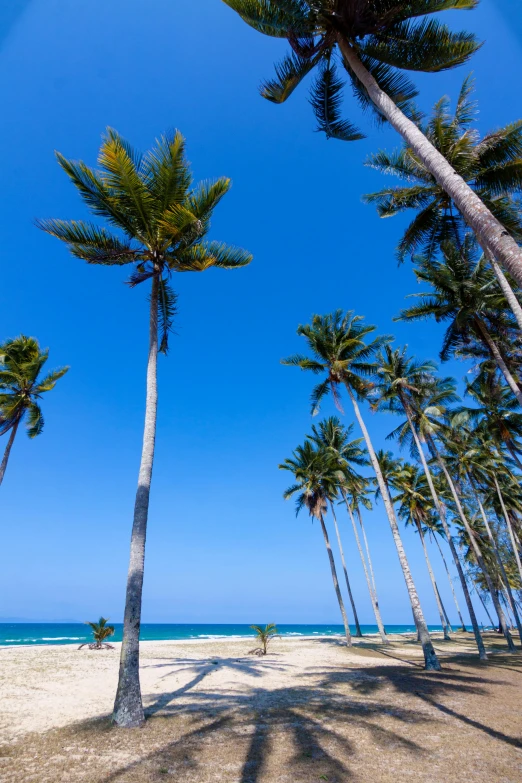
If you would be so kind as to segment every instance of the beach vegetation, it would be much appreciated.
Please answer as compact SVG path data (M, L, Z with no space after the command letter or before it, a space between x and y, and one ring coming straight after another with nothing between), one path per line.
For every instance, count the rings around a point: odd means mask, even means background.
M256 625L249 626L256 632L256 638L260 644L260 646L251 651L250 654L265 655L267 654L268 646L278 635L278 630L275 624L271 623L264 626Z
M105 649L114 649L113 645L109 644L106 640L115 634L115 630L114 626L108 624L108 618L100 617L97 623L88 621L85 624L91 628L94 641L91 643L85 643L80 645L78 649L81 649L87 645L90 649L98 650Z

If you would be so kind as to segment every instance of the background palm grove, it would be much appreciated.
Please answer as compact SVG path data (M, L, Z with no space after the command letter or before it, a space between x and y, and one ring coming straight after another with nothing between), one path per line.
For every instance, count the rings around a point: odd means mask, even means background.
M362 564L345 508L339 508L345 560L360 623L374 622L377 606L385 622L410 622L412 603L428 663L436 665L417 600L428 622L458 621L452 590L436 545L426 538L435 575L430 574L417 530L453 524L453 551L441 540L466 624L470 616L451 556L460 550L479 622L515 619L520 581L519 544L520 324L517 281L491 266L460 216L466 204L440 190L424 161L406 149L399 135L364 108L362 84L340 104L334 45L345 28L325 17L323 37L311 42L306 31L283 20L277 38L262 36L223 3L95 2L83 5L24 0L0 12L4 161L2 339L29 334L50 348L49 368L71 368L37 382L34 356L23 364L6 343L0 400L0 443L6 445L18 420L8 394L29 376L46 415L45 431L34 406L26 411L32 440L17 432L1 489L7 560L1 574L4 618L75 619L102 611L113 620L123 616L130 522L143 423L146 358L149 349L148 410L152 411L151 380L155 313L159 313L160 335L173 322L169 354L158 359L159 408L142 618L151 621L250 621L260 615L285 622L339 621L344 568L335 548L337 575L322 550L321 524L331 522L331 501L367 496L375 503L375 485L363 486L328 439L317 436L289 457L311 430L309 397L315 386L314 413L338 416L337 435L357 417L369 428L352 468L365 477L380 476L376 510L363 510L377 589ZM433 143L510 232L475 225L482 247L516 276L522 139L513 84L522 59L518 9L507 0L485 0L471 13L446 12L439 21L471 35L454 41L440 28L425 28L413 70L440 70L429 47L438 45L454 69L434 74L414 73L419 95L381 70L383 61L407 62L407 51L385 52L378 39L359 54ZM279 103L303 75L305 82L282 107L260 99L257 87L289 49L288 36L294 55L262 89ZM277 464L295 473L294 488L316 523L280 499L290 482ZM93 167L107 125L102 160L106 193L90 172L67 163L78 159ZM273 33L255 14L273 4L230 1L226 4ZM437 11L475 6L473 1L403 4ZM193 195L183 177L189 160L195 183L212 179ZM134 163L124 140L152 155ZM365 343L385 335L369 351L351 342L354 329ZM377 329L362 338L352 312ZM48 218L95 222L95 226L49 222ZM143 521L143 498L138 497L135 531ZM162 57L142 56L145 41ZM67 242L73 254L34 226ZM184 157L173 127L187 139ZM282 3L299 12L315 4ZM280 365L280 358L317 375ZM472 34L485 44L475 55ZM146 325L152 289L151 331ZM246 267L230 273L212 267ZM438 355L447 362L438 376ZM346 437L361 437L359 426Z

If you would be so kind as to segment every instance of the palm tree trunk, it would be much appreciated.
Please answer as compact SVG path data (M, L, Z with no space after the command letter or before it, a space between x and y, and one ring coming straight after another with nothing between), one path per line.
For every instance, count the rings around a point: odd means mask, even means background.
M474 485L471 481L473 487L481 515L501 573L505 588L508 604L511 608L521 642L522 644L522 626L507 574L498 547L497 542L494 536L478 492ZM504 503L496 477L494 475L494 479L503 510L505 509Z
M146 405L143 443L131 538L130 559L128 572L118 687L114 707L113 720L116 725L127 728L140 726L144 721L139 674L139 645L146 534L155 443L157 408L158 300L158 278L153 276L150 303L149 336L149 344L146 385Z
M342 488L341 490L343 497L351 522L355 535L356 543L362 564L368 588L377 625L383 644L388 644L381 616L376 593L373 590L361 545L361 544L353 514L346 495L346 494Z
M2 484L3 480L6 470L11 450L14 442L18 427L20 423L20 419L17 419L15 423L11 429L11 433L6 446L1 464L0 465L0 485Z
M479 591L477 589L477 594L482 605L486 613L491 625L492 629L496 629L496 625L493 621L485 603Z
M494 273L508 303L517 321L520 330L522 331L522 308L512 288L494 257L485 250L485 254L493 269Z
M516 649L507 626L504 614L494 586L484 560L474 532L471 527L466 516L463 512L459 497L457 508L466 530L479 567L483 573L496 611L499 619L499 624L506 639L508 644L508 648L510 652L515 652ZM450 477L449 481L454 488L453 482ZM449 475L446 470L446 474L447 480ZM469 475L468 479L473 488Z
M515 538L510 518L505 505L504 500L496 475L493 472L493 476L496 489L500 502L506 524L508 530L518 569L520 578L522 581L522 566L518 547Z
M481 634L462 565L454 544L448 524L444 512L440 516L441 522L455 563L468 610L477 646L480 660L487 660L487 655ZM458 513L466 526L468 521L464 522L465 517L456 488L447 469L445 462L440 454L433 438L429 435L429 444L445 477L457 507Z
M417 522L417 527L421 542L428 570L433 589L444 634L444 639L449 640L451 639L445 617L443 608L441 603L437 585L431 565L421 525Z
M502 373L508 385L516 397L522 408L522 392L512 375L498 347L492 338L483 321L476 316L475 317L475 322L494 359Z
M449 633L453 633L450 620L444 604L437 585L437 591L439 600L441 604L444 615L448 629Z
M376 583L370 552L367 538L364 525L363 524L362 517L359 506L357 506L356 511L359 523L361 528L365 549L373 590L375 596L377 599L377 592Z
M436 535L434 535L435 542L438 548L446 571L450 585L454 601L460 621L461 625L461 630L466 632L466 627L462 616L457 597L453 583L448 566L441 547Z
M476 194L456 172L444 157L430 142L414 122L407 118L395 103L379 86L377 82L362 63L355 51L340 32L337 41L349 69L361 83L380 114L384 116L412 149L439 184L451 198L486 251L500 263L522 287L522 251L503 225L499 222Z
M347 391L349 395L366 444L384 503L407 589L413 613L423 649L425 665L426 670L440 670L440 664L431 640L415 586L404 549L393 506L386 483L382 474L370 437L354 395L350 387L346 384Z
M356 628L356 637L361 638L363 635L360 626L348 575L343 548L335 512L333 503L331 500L330 503L339 549L341 556L342 564L348 593L354 617L354 621Z
M321 513L319 518L328 555L333 583L342 617L346 636L347 646L352 646L352 641L351 634L343 600L339 586L333 554L331 548L327 531L322 513Z

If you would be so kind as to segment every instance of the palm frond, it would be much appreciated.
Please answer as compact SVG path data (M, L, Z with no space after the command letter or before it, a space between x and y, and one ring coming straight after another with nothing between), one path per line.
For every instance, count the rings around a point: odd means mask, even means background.
M123 265L136 261L140 254L139 250L134 248L129 241L123 241L108 232L105 228L81 221L67 221L55 219L43 219L35 221L36 226L42 230L66 243L69 247L71 254L92 264L113 265Z
M168 354L168 342L169 336L172 330L174 319L177 312L177 295L165 279L161 278L158 282L158 326L160 337L159 353Z
M333 138L343 141L355 141L365 137L351 121L340 119L340 107L342 100L342 91L344 84L338 76L334 65L329 63L321 68L319 74L311 88L311 96L310 101L316 117L318 131L324 132L328 138Z
M261 96L274 103L280 104L286 101L287 99L306 76L315 66L321 57L319 55L314 58L303 58L292 52L275 65L275 78L265 81L260 88Z

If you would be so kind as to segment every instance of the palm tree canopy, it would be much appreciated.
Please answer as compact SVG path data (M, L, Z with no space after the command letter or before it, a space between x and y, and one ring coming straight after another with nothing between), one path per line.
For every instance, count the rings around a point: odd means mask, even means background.
M469 234L461 250L449 242L443 245L443 256L441 260L435 260L424 257L418 259L414 272L419 282L428 284L432 290L409 295L420 300L420 303L402 310L396 320L414 321L434 317L437 322L449 322L440 353L441 360L446 361L457 352L463 355L476 344L483 346L483 337L478 321L483 322L498 343L502 341L515 346L519 341L513 316L507 308L504 296L493 274L488 267L484 258L477 259L476 247Z
M312 425L312 434L306 437L318 448L323 448L332 453L337 459L347 474L358 477L351 465L364 466L369 464L366 449L360 445L365 441L362 437L351 439L354 427L353 423L345 427L337 416L332 416L322 421L317 425Z
M372 409L377 410L382 410L394 413L402 413L407 409L409 413L414 406L413 401L416 395L422 395L431 384L436 367L432 361L419 362L407 355L407 346L395 349L386 344L378 354L375 361L375 381L371 390Z
M93 631L93 635L94 639L98 642L103 642L107 638L115 634L115 629L113 625L108 625L108 618L100 617L99 622L91 622L87 621L85 624L89 625Z
M345 82L338 69L339 63L346 72L356 97L363 108L374 108L364 87L337 50L340 37L350 45L381 88L407 113L414 114L412 100L418 92L401 70L429 72L441 71L464 63L480 46L473 35L464 32L454 33L433 14L452 9L470 10L477 6L478 0L410 0L398 3L394 0L223 0L249 25L265 35L288 40L291 50L275 68L275 76L262 85L261 95L274 103L283 103L307 75L315 69L316 73L311 89L311 103L319 129L329 137L347 141L359 140L363 135L353 123L341 117L340 109Z
M518 204L512 199L522 190L522 121L511 123L482 137L473 126L477 112L476 103L472 100L473 82L469 76L463 83L454 113L450 113L450 101L446 96L437 102L428 121L420 124L421 130L433 145L476 193L496 218L518 239L522 239L522 221ZM376 205L379 217L390 217L407 210L416 210L417 214L405 231L398 246L398 255L401 262L408 255L421 252L431 258L445 241L451 240L458 245L463 244L466 227L464 220L449 196L422 163L408 145L404 144L400 150L391 153L381 150L367 159L366 165L384 174L394 175L405 182L403 186L386 188L364 196L365 201Z
M390 484L397 493L393 498L393 502L398 504L398 515L408 525L430 527L434 516L434 507L425 473L414 465L405 462L398 471L394 472L390 478Z
M84 221L51 219L36 221L40 228L66 243L73 255L92 264L134 266L128 282L132 287L156 276L159 284L158 316L161 333L160 351L166 353L175 310L176 296L169 283L173 272L200 272L212 267L232 269L248 265L253 257L245 250L228 246L218 241L206 241L213 210L230 188L230 180L224 177L193 186L190 168L185 155L185 140L178 131L161 137L152 149L143 156L137 152L114 130L109 128L103 140L98 159L99 169L95 170L80 161L72 161L57 153L58 162L75 186L86 205L94 215L105 220L107 227Z
M326 374L326 378L314 387L311 397L313 415L317 414L322 400L331 392L337 408L342 411L339 389L340 384L347 386L359 397L364 397L369 389L368 382L364 380L364 376L370 376L373 372L372 358L376 351L392 339L390 336L379 336L366 343L366 338L375 331L376 326L365 324L363 317L355 315L353 311L345 312L338 310L325 316L313 315L311 324L298 326L297 334L305 337L312 355L312 359L298 353L283 360L281 364L299 367L304 370L320 375Z
M39 401L44 393L53 389L59 379L65 375L69 368L65 367L51 371L41 378L41 373L49 355L48 349L42 350L35 338L20 335L16 338L8 340L0 345L0 435L4 434L18 424L25 418L27 419L27 434L31 439L42 433L44 426L44 420Z
M287 489L283 495L286 500L297 494L296 505L296 516L305 506L311 516L319 519L326 511L328 501L333 501L337 497L339 485L343 477L337 457L329 451L323 448L315 448L311 441L307 439L302 446L298 446L293 453L292 457L285 459L283 463L279 465L279 469L291 471L297 481Z

